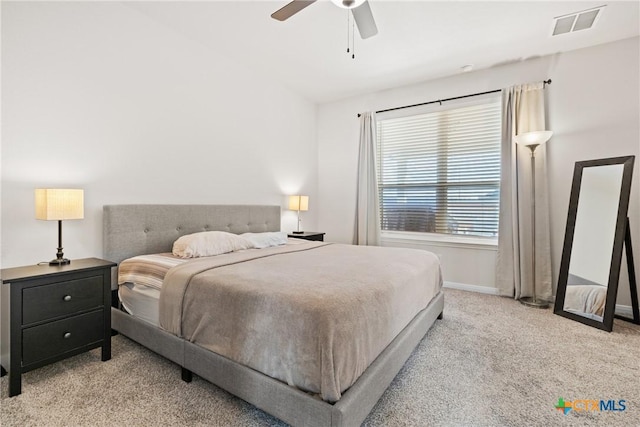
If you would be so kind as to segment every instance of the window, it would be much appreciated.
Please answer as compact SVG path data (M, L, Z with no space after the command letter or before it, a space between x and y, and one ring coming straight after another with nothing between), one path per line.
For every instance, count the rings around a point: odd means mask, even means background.
M470 105L438 106L427 112L414 112L401 117L379 116L377 121L378 155L378 176L381 216L381 230L388 231L425 232L446 234L495 237L498 233L500 165L501 116L500 97L477 99ZM401 110L404 115L409 110Z

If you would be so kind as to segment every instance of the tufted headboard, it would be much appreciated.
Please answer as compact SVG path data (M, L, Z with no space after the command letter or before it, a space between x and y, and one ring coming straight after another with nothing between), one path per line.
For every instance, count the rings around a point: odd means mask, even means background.
M105 259L119 263L125 259L138 255L165 252L171 252L174 241L182 235L205 231L225 231L233 233L280 231L280 206L252 205L167 205L137 204L135 205L105 205L103 209L103 254Z

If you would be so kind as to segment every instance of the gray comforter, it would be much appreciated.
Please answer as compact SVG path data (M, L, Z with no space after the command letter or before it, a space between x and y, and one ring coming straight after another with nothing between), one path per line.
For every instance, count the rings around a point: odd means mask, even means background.
M441 288L442 281L439 263L434 254L420 250L356 246L313 242L238 252L221 256L196 259L172 268L165 278L160 297L160 325L168 331L235 361L308 392L319 394L322 399L331 402L337 401L345 390L352 385L369 365L418 312L424 309Z

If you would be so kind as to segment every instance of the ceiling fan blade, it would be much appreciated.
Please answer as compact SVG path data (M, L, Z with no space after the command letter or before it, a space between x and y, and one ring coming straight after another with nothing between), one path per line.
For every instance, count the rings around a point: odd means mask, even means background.
M308 6L315 2L317 0L294 0L272 14L271 15L272 18L280 21L284 21Z
M352 8L352 13L362 39L366 39L375 35L379 32L378 31L370 6L368 1L365 1L363 4L353 9Z

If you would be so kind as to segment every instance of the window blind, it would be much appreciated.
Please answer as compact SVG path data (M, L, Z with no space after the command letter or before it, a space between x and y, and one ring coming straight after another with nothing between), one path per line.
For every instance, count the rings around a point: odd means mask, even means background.
M480 236L498 236L501 121L501 104L499 98L493 97L479 104L448 109L432 112L378 120L377 124L378 152L378 176L382 230L408 231Z

